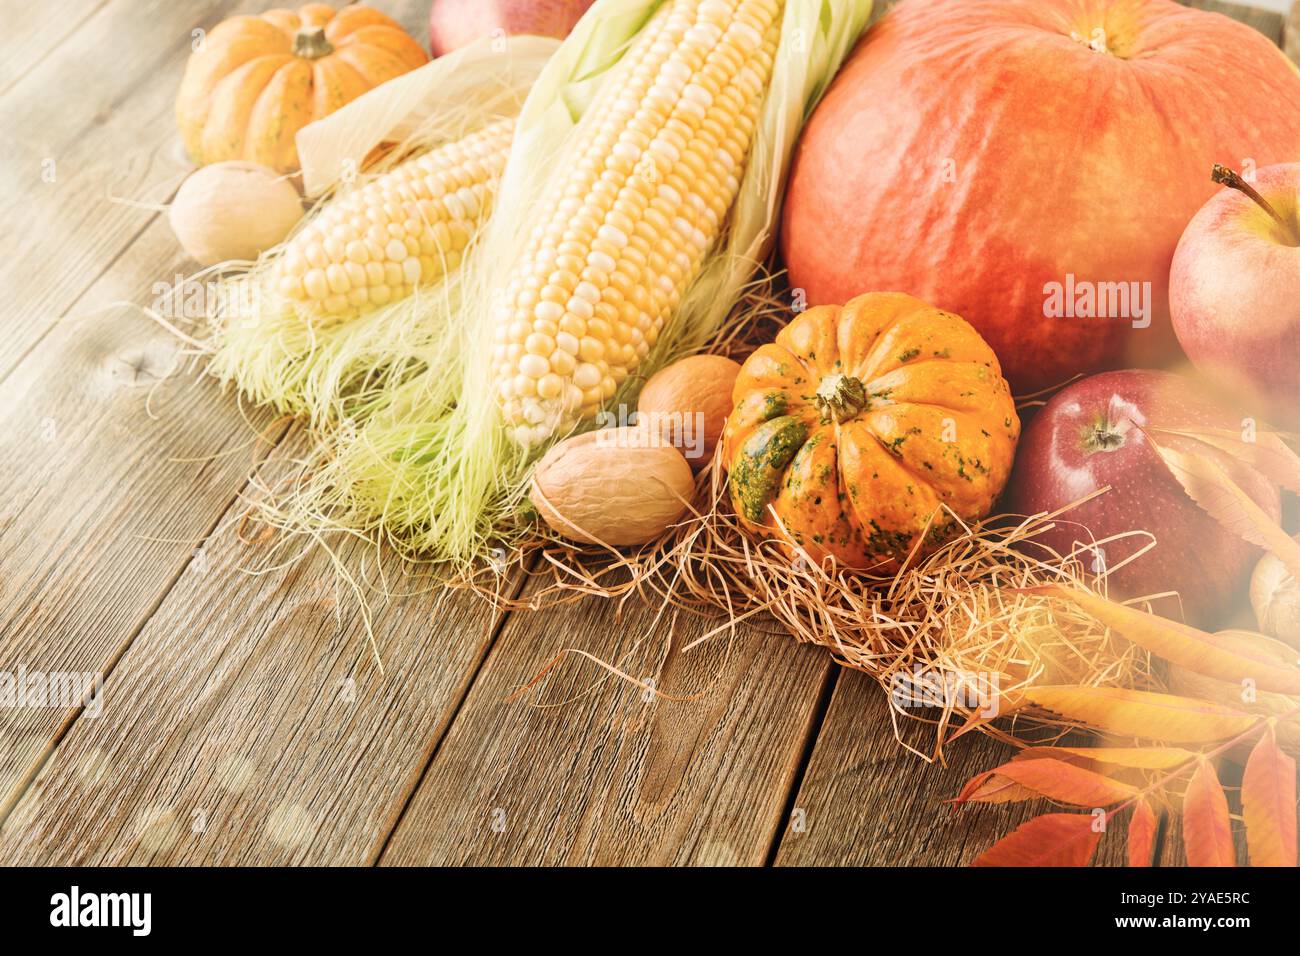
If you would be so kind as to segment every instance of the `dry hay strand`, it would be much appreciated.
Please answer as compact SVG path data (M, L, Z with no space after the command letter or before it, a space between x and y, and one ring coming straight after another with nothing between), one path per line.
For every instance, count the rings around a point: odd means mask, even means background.
M1133 536L1148 539L1128 560L1135 560L1155 543L1144 531L1117 535L1061 556L1036 540L1087 498L1055 513L1030 516L1000 515L972 525L956 519L961 532L927 555L911 554L900 573L889 577L812 561L803 551L776 538L761 540L742 527L731 507L719 461L699 477L696 500L689 514L659 540L629 555L612 549L576 546L553 534L541 535L496 558L496 566L459 577L452 585L471 588L504 609L536 611L594 597L623 602L635 600L704 615L718 623L682 650L723 634L734 637L741 622L826 648L838 664L868 674L889 694L898 742L926 759L942 759L942 745L975 728L1017 746L1040 745L1061 736L1073 726L1027 705L1019 692L1027 686L1070 684L1164 689L1148 654L1072 605L1023 593L1023 589L1059 583L1106 595L1106 576L1090 573L1085 564L1093 550ZM546 582L509 601L487 585L507 564L530 562ZM935 749L923 753L902 739L899 716L934 726Z
M1067 584L1105 595L1106 578L1085 568L1092 551L1124 538L1146 538L1127 561L1138 558L1155 543L1148 533L1131 531L1058 555L1034 539L1066 518L1069 507L1051 515L998 516L971 524L950 515L961 531L931 553L910 555L898 575L886 576L820 564L778 539L760 540L743 528L731 508L720 458L697 477L696 495L686 515L659 540L634 552L573 545L525 514L469 569L449 571L404 553L401 575L422 591L446 585L470 589L500 609L537 611L593 597L703 616L711 624L684 652L706 640L739 637L739 624L824 647L840 665L864 672L879 683L890 699L895 739L926 760L942 760L944 744L974 728L1022 747L1054 740L1071 728L1049 714L1026 706L1019 693L1025 686L1073 683L1163 689L1148 655L1071 605L1022 593L1041 584ZM740 360L790 319L791 295L779 274L766 274L751 285L726 328L708 349ZM304 545L299 534L277 535L273 551L283 556L294 538L303 547L324 546L340 575L364 606L367 593L400 596L382 575L350 574L327 532L380 545L384 535L349 528L320 516L320 530ZM259 522L284 533L288 526L279 506L295 481L264 488L255 507ZM570 653L640 687L617 662L605 662L586 652L560 652L544 671L518 691L525 694ZM935 730L932 750L917 750L901 733L899 716ZM502 583L520 566L543 578L541 586L509 593ZM319 448L300 465L299 481L328 458Z
M1156 544L1151 534L1133 530L1060 555L1037 540L1088 497L1053 513L1030 516L1000 515L972 524L949 512L932 517L953 519L960 532L929 554L911 553L898 574L886 576L813 562L803 551L775 538L761 540L743 527L731 507L720 456L698 477L695 498L686 516L658 540L634 552L575 544L539 525L536 535L498 547L490 563L460 575L450 584L475 590L503 609L536 611L595 597L624 603L634 600L704 616L717 624L683 650L724 633L733 639L741 622L826 648L838 664L872 676L889 695L895 735L901 745L928 760L942 759L942 745L974 728L1018 746L1040 745L1063 736L1073 726L1027 704L1019 692L1031 685L1079 684L1164 689L1148 653L1114 634L1073 605L1022 593L1038 585L1063 584L1106 595L1106 574L1091 573L1086 565L1095 551L1122 539L1137 539L1139 547L1113 571L1138 558ZM752 284L727 329L708 351L742 360L790 319L792 297L780 274L769 274ZM546 582L508 601L494 584L504 570L521 563ZM933 725L935 745L930 752L917 751L900 733L899 717ZM1046 392L1026 397L1025 408L1044 404Z

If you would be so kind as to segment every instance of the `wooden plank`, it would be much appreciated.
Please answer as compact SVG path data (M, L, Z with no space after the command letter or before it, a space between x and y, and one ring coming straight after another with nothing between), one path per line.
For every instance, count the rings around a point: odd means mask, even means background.
M190 51L190 30L197 25L210 27L240 5L231 0L203 0L193 3L136 2L112 3L24 76L0 100L0 127L7 132L0 144L0 219L25 223L24 240L0 261L0 288L7 290L0 311L9 333L0 342L0 377L7 373L158 214L111 201L112 195L166 201L189 165L180 152L171 107L183 65Z
M110 0L62 0L58 3L14 3L5 7L4 28L0 33L0 97L48 56L63 42L80 29L107 4Z
M797 646L785 636L744 628L730 643L721 635L685 654L679 649L709 628L702 619L632 602L619 614L615 602L588 600L538 614L513 614L380 860L385 864L562 864L566 865L763 864L814 727L830 663L823 651ZM661 700L574 655L566 659L520 701L506 699L537 676L561 649L580 649L624 668L639 681L655 674L658 690L671 696L700 696L690 701Z
M164 378L176 364L179 342L151 321L127 308L96 309L117 299L148 301L155 276L183 269L166 225L158 221L73 309L73 313L0 386L4 422L0 430L0 672L104 672L110 669L232 501L252 465L270 449L255 433L272 425L273 417L258 413L245 422L230 397L220 395L214 383L180 375ZM76 707L0 708L0 817L7 810L37 761L50 748L76 711Z
M322 735L336 730L359 733L353 725L334 722L329 727L311 730L312 721L292 718L273 724L293 736L303 751L302 760L280 764L282 753L294 749L292 742L276 736L267 751L223 756L213 741L221 739L204 722L195 723L195 709L185 698L177 698L172 688L191 689L197 679L208 678L220 666L232 672L248 671L247 663L231 666L225 657L213 664L215 658L185 652L191 655L177 660L165 656L182 652L189 645L173 640L179 626L192 631L194 620L181 620L187 613L202 614L212 655L225 649L230 637L229 628L240 626L221 608L250 601L251 612L265 615L250 622L250 642L233 646L229 653L254 654L275 666L286 665L285 656L302 653L299 626L321 636L321 658L330 668L344 661L361 671L353 653L359 645L359 622L354 617L340 630L321 627L318 619L302 622L303 613L319 604L321 579L329 579L322 555L295 571L291 581L282 581L275 587L232 572L217 578L220 597L210 601L191 593L195 588L178 588L177 596L165 603L137 648L125 651L145 618L161 600L176 575L209 565L211 558L207 550L193 551L204 532L217 520L217 515L204 515L204 522L195 528L175 528L175 495L170 500L165 488L143 485L117 489L120 498L113 498L113 460L105 460L105 447L79 439L76 448L84 453L50 465L61 482L51 500L84 502L87 490L76 485L81 475L83 483L92 477L103 488L99 509L86 510L103 515L105 524L122 523L121 507L134 497L133 516L156 524L156 532L163 536L182 538L178 565L168 568L168 574L153 576L148 562L131 567L127 576L124 555L99 540L104 533L86 535L81 538L91 543L83 552L74 547L57 556L57 567L40 567L40 545L48 541L48 535L32 535L32 506L19 488L13 498L21 502L21 515L6 516L0 527L22 528L32 543L31 553L20 549L8 556L20 574L4 575L6 585L16 583L12 593L3 593L14 619L30 614L32 607L42 607L46 627L42 636L15 628L5 628L5 654L29 670L37 670L42 660L51 662L45 670L58 663L62 670L88 669L95 662L107 661L102 670L110 669L120 656L122 669L108 676L114 687L125 687L139 709L105 709L105 715L137 727L141 717L156 717L165 722L158 731L138 737L147 753L157 757L157 763L146 763L135 753L119 761L111 746L122 736L118 723L85 718L68 728L75 716L74 710L17 711L22 716L3 728L5 787L0 791L0 817L24 792L32 773L69 731L67 747L59 748L37 783L14 812L4 847L25 860L132 860L174 850L179 855L235 856L247 851L253 859L262 852L305 852L303 845L277 843L275 838L267 845L257 843L255 838L241 844L238 836L248 829L247 819L208 831L211 837L196 845L162 847L152 838L163 824L170 833L175 817L167 816L164 822L146 828L153 833L131 843L132 827L96 831L93 835L78 829L78 815L63 812L87 793L86 763L99 767L102 757L108 765L128 767L149 793L154 786L166 786L147 774L155 770L157 778L173 779L165 776L177 763L167 760L170 754L156 750L157 740L173 740L178 749L203 743L203 753L217 753L209 767L209 778L224 786L231 767L271 765L295 771L297 766L324 776L331 783L346 783L358 754L316 752ZM378 812L370 829L349 829L356 824L355 814L328 810L329 817L340 824L338 839L352 850L343 854L351 861L364 861L366 855L377 851L429 754L427 736L414 731L398 743L415 749L406 769L410 779L403 783L403 766L393 760L393 740L383 734L368 739L379 748L362 752L370 756L384 759L371 765L372 777L395 774L394 778L359 780L340 798L346 803L349 796L361 801L360 813ZM412 696L409 684L399 693L389 690L395 682L374 682L363 716L373 722L381 717L407 728L427 717L419 726L432 733L434 721L446 718L474 664L473 653L481 653L482 641L480 638L459 645L471 655L441 662L441 697ZM152 448L147 445L152 441L175 441L175 431L202 435L206 444L203 451L221 451L222 426L239 419L230 398L214 398L208 385L200 386L201 401L216 421L192 420L178 429L151 422L139 434L152 430L152 435L132 444L122 444L119 435L117 449L125 460L153 460ZM233 739L220 741L235 750L249 743L238 731L246 731L258 713L275 709L278 697L269 695L263 683L238 684L227 696L206 687L190 700L204 699L207 706L222 712L216 726L235 732ZM150 325L129 324L109 343L101 343L97 353L125 349L131 353L125 361L130 376L154 375L165 366L175 344ZM13 379L15 389L66 375L75 380L84 377L76 356L68 356L70 349L62 328L21 365ZM170 277L186 270L185 263L168 253L175 250L164 224L156 220L147 230L145 241L126 255L126 274L134 274L130 266L142 251L149 276ZM446 647L424 640L419 628L428 626L431 600L405 606L407 628L395 626L391 620L380 619L392 639L405 644L399 662L408 662L406 650L433 649L445 653ZM287 800L264 826L252 827L255 832L270 832L273 837L287 825L297 825L318 811L312 799ZM123 813L131 813L131 800L140 796L108 769L93 780L101 789L96 801L127 806ZM101 419L86 421L87 433L135 431L138 426L122 409L100 407ZM94 302L102 298L139 298L139 290L121 291L121 267L113 270L85 299ZM254 809L262 806L274 780L282 780L287 788L304 781L298 777L269 773L250 782ZM209 470L209 476L221 473L224 491L217 500L227 507L240 483L237 478L247 468L247 459L225 457L238 467L231 473ZM112 620L95 619L93 627L60 623L79 614L93 619L106 604L120 612ZM313 835L310 850L329 860L338 847L329 836ZM450 623L457 637L477 633L466 613L451 614ZM139 587L139 599L133 591L114 603L112 594L101 593L115 584L122 590L124 580ZM377 800L370 804L374 793L390 791L391 807L385 811ZM179 422L190 416L191 408L164 404L169 414L179 414ZM156 804L138 806L140 820L155 816ZM406 673L406 681L420 680L427 661ZM61 607L54 607L45 597L45 590L65 596ZM190 735L165 723L168 718L186 721ZM288 695L282 702L291 709L303 702L300 695ZM108 731L108 749L99 748L105 741L95 734L112 725L114 730ZM129 114L139 114L138 98L130 101ZM148 679L166 670L168 679L161 683ZM212 548L231 546L229 537L221 538ZM60 790L60 784L72 779L74 791ZM31 428L13 429L30 440ZM60 771L74 767L73 777L60 777ZM268 650L258 640L276 644L276 650ZM286 680L286 671L276 671L276 680ZM135 670L135 662L144 659L143 671ZM193 664L182 676L177 674L188 662ZM341 766L327 766L332 757L341 762ZM100 640L88 640L85 634L102 635ZM60 416L46 415L44 421L58 421ZM310 679L312 674L295 674L295 678ZM372 850L364 842L365 837L375 842ZM103 295L107 286L113 287L113 295ZM201 453L187 449L185 458ZM130 365L143 365L143 371L134 371ZM222 824L238 817L222 816ZM294 609L286 620L284 607ZM407 700L419 701L419 705L406 706ZM192 610L186 599L198 602ZM159 585L159 591L151 593L149 587ZM39 525L39 511L35 531L44 531ZM356 679L359 684L375 675ZM246 441L247 429L239 427ZM168 383L171 391L179 380ZM201 561L189 561L197 553ZM69 646L80 641L88 646ZM286 658L291 667L295 657ZM156 268L164 260L165 269Z
M838 677L831 703L783 834L775 863L782 866L963 866L1029 817L1054 809L1044 802L953 808L943 802L955 796L969 778L1008 759L1013 748L974 734L947 747L948 767L927 763L902 747L894 737L887 698L875 682L861 673L845 670ZM1113 865L1123 863L1123 841L1118 834L1107 834L1102 841L1097 862ZM906 739L918 748L933 745L932 730L918 727Z
M266 559L228 532L207 543L204 562L192 562L109 677L100 716L79 718L0 832L0 861L7 863L98 865L367 864L376 858L484 655L500 619L481 598L463 591L451 592L402 576L394 561L387 568L392 586L425 593L380 604L373 624L384 673L380 673L351 591L340 588L329 558L320 550L290 567L253 579L242 569ZM363 545L355 542L339 551L356 568ZM518 572L501 586L513 596L524 577Z
M200 487L177 499L154 467L119 476L118 462L154 462L159 444L202 435L203 449L185 447L183 457L230 450L223 434L238 417L232 402L186 382L207 418L172 396L180 380L171 380L158 398L178 426L139 422L137 413L98 400L75 434L57 431L60 413L43 417L77 453L49 463L54 489L14 488L15 511L0 524L25 537L0 544L8 613L3 652L18 668L111 669L110 684L126 700L122 707L106 705L102 723L85 717L73 724L76 709L21 711L3 727L0 816L21 797L5 831L4 852L23 860L308 859L363 862L378 851L407 796L486 643L485 612L463 596L444 620L452 632L447 643L426 640L434 599L403 604L404 625L382 616L382 633L397 645L398 679L378 678L354 617L337 630L322 623L320 581L330 576L320 554L282 581L260 583L226 567L212 574L213 556L234 545L228 536L197 553L193 547L218 516L210 513L194 528L185 520L207 503ZM128 377L152 376L168 365L175 344L150 324L128 318L123 326L103 326L117 315L65 323L17 369L11 387L54 389L58 379L90 380L76 353L125 367ZM142 296L119 288L142 258L151 277L184 271L163 223L154 221L144 239L85 299ZM194 844L171 839L191 829L176 810L205 779L219 790L212 811L219 821ZM325 689L341 667L361 704L340 715L325 707L315 722L300 713L306 695ZM54 529L44 526L60 502L77 502L92 527L68 527L71 540L54 567L47 566ZM248 460L224 456L236 469L202 465L225 507L234 495ZM124 525L124 512L164 538L158 555L139 555L140 543L104 530ZM85 799L123 809L88 833L78 809ZM322 744L340 733L360 747L356 754ZM176 787L174 803L141 802L168 787ZM249 748L250 728L276 728L256 747ZM14 481L41 474L28 456ZM181 588L150 616L182 569ZM31 414L52 409L52 394L30 404ZM247 607L247 630L225 608ZM277 783L295 795L268 805ZM24 421L10 431L30 441L33 430ZM305 644L319 653L296 671ZM68 399L73 408L90 402L74 388ZM154 574L155 557L171 560L165 574ZM317 833L304 830L305 822L328 818ZM26 625L38 608L42 634ZM152 622L138 643L131 643L146 617ZM104 328L115 329L110 341L93 342ZM424 676L436 662L432 694ZM206 656L191 645L198 629ZM196 819L210 817L206 806L195 806ZM121 349L130 354L114 363L108 357ZM117 750L129 736L140 747ZM243 808L232 813L221 793ZM117 443L94 442L102 432ZM231 646L232 631L247 640ZM34 788L26 785L43 764ZM327 684L304 686L317 676Z

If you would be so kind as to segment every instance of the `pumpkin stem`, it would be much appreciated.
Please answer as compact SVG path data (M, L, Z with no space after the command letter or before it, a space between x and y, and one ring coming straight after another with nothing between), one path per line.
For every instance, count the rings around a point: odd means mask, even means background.
M867 406L868 400L865 385L860 379L840 373L825 376L821 381L815 393L814 400L821 413L823 421L832 421L841 423L856 416Z
M1224 185L1242 192L1264 210L1281 228L1284 236L1293 244L1300 244L1300 239L1293 225L1276 210L1260 193L1235 171L1219 164L1214 164L1211 177L1214 182Z
M334 52L334 47L326 40L324 28L319 26L311 26L300 29L295 36L293 46L293 52L295 56L311 60L326 56Z

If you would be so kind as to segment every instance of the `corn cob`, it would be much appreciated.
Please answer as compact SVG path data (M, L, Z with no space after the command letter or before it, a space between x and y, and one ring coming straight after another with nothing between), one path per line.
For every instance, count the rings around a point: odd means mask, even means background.
M543 442L594 414L648 354L668 318L698 274L736 196L770 76L780 33L782 0L668 0L624 57L622 78L607 85L591 112L597 119L579 133L572 162L540 207L549 211L532 233L494 314L493 376L504 420L511 436L525 447Z
M405 298L420 284L428 283L457 268L472 237L486 218L509 151L515 120L500 120L471 135L404 162L366 185L327 204L318 217L290 241L274 275L275 288L303 315L314 321L342 318Z

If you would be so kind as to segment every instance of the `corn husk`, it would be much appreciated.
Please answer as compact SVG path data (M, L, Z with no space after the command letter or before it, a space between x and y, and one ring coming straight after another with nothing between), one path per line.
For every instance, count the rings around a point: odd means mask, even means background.
M461 269L418 289L413 297L329 325L307 321L275 292L268 280L284 248L283 244L219 281L208 347L212 350L209 372L253 400L286 413L305 416L318 426L343 423L353 429L375 408L384 405L399 385L424 369L427 355L445 352L444 340L462 294ZM517 115L531 86L559 45L557 40L535 37L483 40L379 86L328 117L304 128L297 137L305 193L321 203L360 187L411 155L456 140L499 119ZM387 151L376 161L373 154L387 146Z
M617 79L621 57L664 0L602 0L591 8L543 71L524 105L493 220L467 271L459 340L393 394L393 402L351 440L340 444L293 496L280 518L316 533L331 524L348 529L374 531L408 553L464 565L495 539L511 540L527 533L530 518L525 499L531 465L545 448L522 449L505 436L491 383L492 301L518 257L552 177L562 174L587 108L604 83ZM717 335L737 299L771 246L792 149L804 121L869 20L870 0L788 0L784 9L780 47L739 193L720 239L649 356L612 402L615 406L633 401L641 380L672 359L702 347Z

